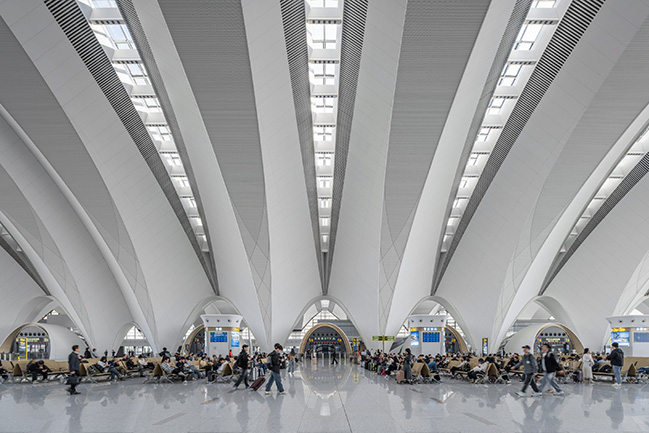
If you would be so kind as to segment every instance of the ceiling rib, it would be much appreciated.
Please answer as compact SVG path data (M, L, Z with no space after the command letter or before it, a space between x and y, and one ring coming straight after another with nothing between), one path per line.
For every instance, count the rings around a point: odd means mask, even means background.
M304 0L281 0L280 4L290 77L293 94L297 126L303 165L305 182L316 252L322 287L325 288L325 278L323 266L323 255L320 246L315 160L310 94L310 89L308 73L308 51L306 33L306 16Z
M510 151L539 103L566 61L602 6L605 0L575 0L570 5L532 73L500 135L490 155L487 163L478 181L459 223L447 252L441 255L439 264L431 293L435 293L458 245L481 201Z
M191 187L200 219L204 222L203 228L208 245L212 245L209 230L199 190L189 158L183 137L180 131L173 107L170 100L160 72L145 33L140 22L132 0L120 0L118 4L121 14L125 21L137 46L144 64L148 72L148 76L158 98L168 126L172 133L177 150L182 162L186 175ZM209 251L202 251L210 270L212 278L210 280L216 294L219 295L218 282L218 277L214 260Z
M343 18L341 44L339 83L339 91L336 136L336 150L334 160L334 176L336 180L333 185L331 223L328 252L324 253L325 267L325 275L324 294L328 294L328 284L335 245L338 222L342 198L351 130L353 118L360 65L368 4L368 0L359 0L357 1L345 1L343 8Z
M86 18L75 0L45 0L45 4L73 46L103 92L136 145L168 200L199 260L213 288L217 290L215 279L210 271L210 267L199 245L188 217L170 177L146 128L123 85L117 75L111 62L95 36Z

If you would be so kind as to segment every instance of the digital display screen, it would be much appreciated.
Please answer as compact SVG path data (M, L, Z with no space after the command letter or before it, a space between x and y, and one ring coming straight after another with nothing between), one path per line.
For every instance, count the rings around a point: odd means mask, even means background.
M236 348L240 347L240 333L237 331L231 331L231 347L236 347Z
M411 346L419 346L419 331L411 331L411 335L410 342Z
M422 336L422 341L425 343L435 343L440 342L440 333L438 332L424 332Z
M210 342L213 343L227 342L227 333L225 332L210 332Z
M649 343L649 332L635 332L634 335L634 342L645 343Z
M620 331L618 332L611 332L611 343L618 343L619 346L629 346L630 344L630 332L628 331Z

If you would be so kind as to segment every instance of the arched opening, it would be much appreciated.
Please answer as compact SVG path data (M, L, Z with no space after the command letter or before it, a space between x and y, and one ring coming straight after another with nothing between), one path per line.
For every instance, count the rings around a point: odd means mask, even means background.
M554 352L559 354L572 352L583 353L584 347L582 343L575 333L569 327L557 322L543 324L531 325L519 330L514 334L506 338L501 346L504 351L509 353L520 352L522 345L533 345L533 352L539 353L543 344L548 343Z
M335 352L341 354L341 353L352 354L352 349L348 338L341 328L331 323L321 323L311 328L306 334L301 343L299 351L300 354L310 353L313 354L327 354Z
M145 335L137 325L133 324L129 324L120 345L119 346L117 352L117 356L121 356L125 354L131 356L136 356L140 355L151 356L153 351L150 343Z
M49 359L50 355L50 337L46 330L36 324L29 324L17 329L8 336L0 347L0 352L11 354L11 358L17 360Z
M70 352L72 345L78 345L84 348L85 344L78 334L68 328L63 326L45 323L27 323L20 326L10 333L0 346L0 352L8 354L8 358L19 360L42 359L65 360Z
M351 344L351 353L364 349L363 342L357 329L347 311L336 299L327 296L317 298L310 302L300 314L288 339L286 344L287 348L294 348L299 350L307 334L316 326L323 324L332 324L341 329L343 333Z
M468 353L469 351L468 347L463 337L459 331L452 326L447 325L445 328L445 345L446 353Z

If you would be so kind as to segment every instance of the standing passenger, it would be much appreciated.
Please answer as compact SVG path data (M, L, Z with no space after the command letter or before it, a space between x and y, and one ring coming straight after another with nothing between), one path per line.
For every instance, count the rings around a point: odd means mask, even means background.
M289 373L293 373L295 372L296 358L296 354L294 348L292 348L289 354L288 359L288 367L287 372Z
M593 375L592 370L593 364L594 364L592 356L589 352L588 348L584 349L584 354L582 358L582 365L583 377L584 381L588 381L592 383L593 379Z
M611 364L615 379L615 384L614 382L613 387L620 387L622 382L621 373L622 368L624 364L624 352L619 347L618 343L614 342L612 345L613 349L611 353L607 356L606 360L609 360Z
M412 381L412 376L411 361L412 357L411 350L410 348L406 348L405 351L406 353L403 361L403 365L404 377L406 382L409 383Z

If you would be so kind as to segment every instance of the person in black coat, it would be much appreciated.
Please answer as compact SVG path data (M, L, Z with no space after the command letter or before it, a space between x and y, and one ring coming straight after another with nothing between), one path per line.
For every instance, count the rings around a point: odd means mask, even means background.
M67 391L72 395L81 394L75 389L80 380L80 371L81 357L79 353L80 349L78 345L74 345L70 354L68 358L68 366L70 374L68 378L68 383L70 386Z
M44 381L48 381L48 373L52 372L49 367L45 365L43 360L41 360L32 363L29 368L29 372L32 376L32 382L35 382L38 378L39 375L41 375Z
M552 386L555 390L555 395L564 395L555 378L555 373L562 370L562 369L551 351L550 346L547 342L542 345L542 355L540 361L539 360L540 371L544 373L539 390L542 393L547 386Z
M243 379L245 388L249 388L248 380L247 375L248 377L248 372L249 356L247 352L248 346L244 344L241 351L236 360L235 366L241 369L241 373L235 384L233 388L236 390L241 383Z

